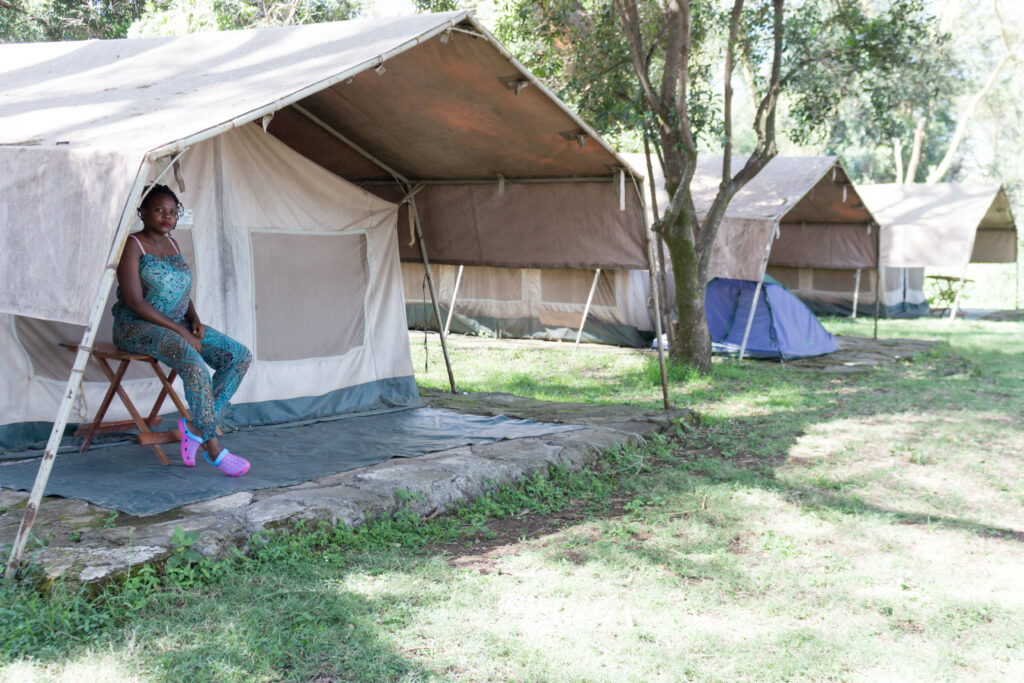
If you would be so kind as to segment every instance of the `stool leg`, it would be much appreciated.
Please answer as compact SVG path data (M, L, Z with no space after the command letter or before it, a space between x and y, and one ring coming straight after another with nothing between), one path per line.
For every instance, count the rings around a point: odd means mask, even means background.
M103 358L96 359L104 366L104 370L108 375L113 383L117 393L142 434L152 433L148 425L138 412L127 393L121 385L119 379L115 383L112 371ZM150 445L163 465L169 465L170 462L165 452L156 444Z
M80 449L80 453L87 450L111 403L114 395L126 371L130 361L122 360L115 374L104 359L93 356L94 360L98 363L110 382L110 385L100 405L95 418L85 434L83 444Z

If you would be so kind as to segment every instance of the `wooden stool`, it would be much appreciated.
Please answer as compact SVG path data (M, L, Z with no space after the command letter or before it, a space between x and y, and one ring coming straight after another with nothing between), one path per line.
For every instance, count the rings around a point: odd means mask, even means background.
M92 424L83 424L75 431L75 436L85 436L80 452L86 451L95 434L129 430L136 426L139 430L138 442L152 448L163 465L170 464L167 456L159 444L181 441L181 434L176 430L153 433L152 428L160 423L159 411L165 399L169 396L180 414L188 420L190 415L186 406L174 391L172 385L177 373L173 370L165 376L156 359L144 354L126 352L116 348L112 343L98 342L93 347L91 355L111 382ZM142 417L121 385L122 380L131 361L143 361L150 365L163 386L147 418ZM131 416L132 420L102 422L116 392ZM62 347L77 351L80 345L71 343L60 343ZM121 362L116 372L111 367L107 360L117 360Z

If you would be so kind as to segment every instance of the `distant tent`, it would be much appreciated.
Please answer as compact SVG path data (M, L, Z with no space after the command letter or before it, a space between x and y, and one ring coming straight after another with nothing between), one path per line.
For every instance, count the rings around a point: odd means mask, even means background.
M757 303L744 355L759 358L776 358L783 361L795 358L816 356L834 352L838 348L834 336L826 331L807 307L784 287L770 276L766 276ZM715 352L728 354L739 353L757 284L751 281L715 277L707 286L705 298L707 321Z

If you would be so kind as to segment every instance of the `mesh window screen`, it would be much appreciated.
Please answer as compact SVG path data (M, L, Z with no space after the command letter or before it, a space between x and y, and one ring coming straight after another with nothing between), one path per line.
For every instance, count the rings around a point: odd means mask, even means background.
M58 345L62 342L77 343L81 341L85 327L75 325L14 315L16 335L32 362L35 376L64 381L68 380L75 358L75 353ZM199 275L197 271L191 231L178 229L172 234L193 273L193 284L192 295L194 300ZM112 342L113 316L111 310L116 300L116 281L104 307L100 324L96 334L96 342ZM152 369L142 363L130 363L124 379L150 379L154 377ZM84 381L107 381L106 375L91 360L86 367ZM201 320L203 312L199 311Z
M543 269L541 273L541 294L543 303L574 304L585 305L594 277L594 271L569 269ZM614 281L612 271L602 270L592 304L596 306L616 306Z
M363 344L365 325L365 300L369 275L365 234L282 233L252 233L255 291L256 345L255 354L258 361L276 361L339 356Z

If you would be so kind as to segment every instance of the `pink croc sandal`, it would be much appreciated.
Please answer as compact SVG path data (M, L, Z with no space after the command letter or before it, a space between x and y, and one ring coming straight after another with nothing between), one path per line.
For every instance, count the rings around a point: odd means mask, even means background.
M247 473L250 467L250 463L245 459L230 453L226 448L223 448L218 456L215 460L211 460L208 453L204 454L205 459L227 475L236 477L241 476Z
M179 431L181 435L181 445L180 450L182 459L186 467L194 467L196 464L196 454L201 445L201 439L190 432L187 427L185 418L180 418L178 424Z

